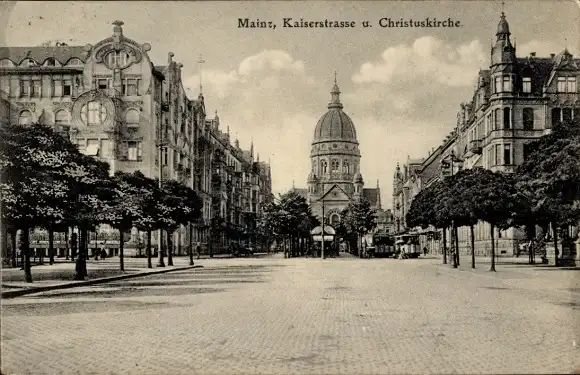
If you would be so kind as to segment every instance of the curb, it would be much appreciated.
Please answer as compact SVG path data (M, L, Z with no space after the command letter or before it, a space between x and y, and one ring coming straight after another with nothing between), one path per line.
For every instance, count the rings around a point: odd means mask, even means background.
M47 291L72 288L77 287L95 285L119 280L142 277L150 275L160 274L191 269L204 268L202 265L195 265L191 266L187 266L175 268L169 268L148 272L139 272L131 274L126 274L115 276L66 283L55 285L41 286L3 292L1 294L2 299L14 298L15 297Z

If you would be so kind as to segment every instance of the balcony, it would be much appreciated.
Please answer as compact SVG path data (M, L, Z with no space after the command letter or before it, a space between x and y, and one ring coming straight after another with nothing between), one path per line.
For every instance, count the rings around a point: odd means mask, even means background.
M474 154L481 154L482 152L482 145L480 140L471 140L469 146L469 151Z

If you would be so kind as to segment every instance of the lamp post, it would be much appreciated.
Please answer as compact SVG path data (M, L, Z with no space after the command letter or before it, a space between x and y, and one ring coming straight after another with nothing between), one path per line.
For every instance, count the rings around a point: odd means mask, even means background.
M454 220L452 220L451 225L451 236L450 236L452 243L452 248L454 249L453 260L453 268L457 268L459 265L458 252L459 250L457 244L458 240L457 239L457 232L455 226ZM451 177L455 176L454 175L454 162L462 161L455 156L454 150L451 150L450 158L451 162L450 165L450 169Z
M158 166L159 164L158 177L158 186L161 191L162 187L162 179L163 175L162 173L164 160L163 159L163 122L159 128L159 151L158 149L159 157L159 161ZM163 233L161 227L158 231L158 260L157 267L165 267L162 249L163 236L162 235Z
M324 201L325 200L321 199L322 205L322 237L321 254L321 258L324 259L325 259L325 241L324 237L325 233L325 206Z

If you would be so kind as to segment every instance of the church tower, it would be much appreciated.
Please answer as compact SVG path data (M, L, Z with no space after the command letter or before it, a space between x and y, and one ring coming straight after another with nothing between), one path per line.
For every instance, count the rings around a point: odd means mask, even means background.
M343 105L340 100L340 90L338 86L335 73L335 79L331 91L331 100L327 107L327 111L319 120L316 126L311 147L311 170L307 180L308 188L307 199L311 204L312 212L321 219L323 210L327 224L336 224L339 219L339 214L348 204L353 199L360 198L363 193L363 180L360 171L360 151L354 124L350 117L343 111Z

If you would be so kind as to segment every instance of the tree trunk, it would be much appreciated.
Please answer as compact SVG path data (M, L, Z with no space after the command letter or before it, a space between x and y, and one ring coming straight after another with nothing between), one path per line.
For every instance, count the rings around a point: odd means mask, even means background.
M124 232L121 228L119 231L120 236L119 239L119 252L120 270L123 271L124 271Z
M491 241L491 262L490 271L496 272L495 265L495 246L494 229L495 229L493 224L492 223L490 227Z
M17 251L16 247L17 233L17 229L13 229L15 230L10 230L11 247L12 251L11 253L12 261L12 267L15 268L17 267Z
M559 257L558 242L558 234L557 232L558 228L556 224L556 223L553 222L552 225L553 234L554 250L554 257L555 255L554 262L554 266L557 267L559 266L558 255Z
M447 240L446 227L444 227L443 230L443 236L442 234L443 242L443 264L447 264Z
M452 260L452 264L453 268L457 268L458 267L457 260L457 252L455 236L456 236L455 225L453 222L450 229L450 237L451 235L450 242L451 248L453 251L451 252Z
M472 268L475 269L475 263L474 244L474 225L470 225L470 230L471 248Z
M86 260L85 256L88 255L87 246L87 229L80 227L80 238L78 242L78 249L75 270L75 280L83 280L87 274L86 265Z
M458 229L456 225L455 230L455 239L456 257L457 258L456 260L457 266L460 266L460 258L458 242Z
M189 265L194 265L193 256L193 224L190 223L189 226Z
M173 234L175 232L171 232L167 231L167 255L168 263L167 261L168 266L173 266L173 256L172 258L173 244L172 240Z
M158 239L157 237L158 245L158 260L157 267L165 267L163 251L163 230L159 228L158 233Z
M54 251L55 253L54 244L54 229L51 227L48 232L49 238L49 264L52 265L54 264Z
M25 281L28 283L32 283L31 266L30 258L29 235L29 227L25 227L21 230L20 245L21 251L24 257L24 261L23 263L25 275Z
M75 233L73 227L73 231L71 235L71 261L74 262L78 252L79 246L79 233Z
M152 235L151 230L147 230L147 235L146 252L148 268L152 268L151 243L151 239Z
M64 233L65 237L65 260L68 260L69 258L69 250L70 252L69 243L69 229L67 226L66 229Z

